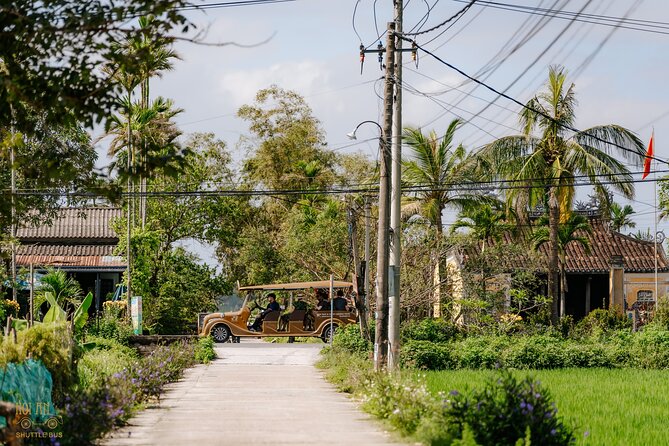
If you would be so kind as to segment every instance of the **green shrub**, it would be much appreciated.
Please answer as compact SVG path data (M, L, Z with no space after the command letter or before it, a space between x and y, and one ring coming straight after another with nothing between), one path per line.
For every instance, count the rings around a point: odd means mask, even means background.
M132 328L129 324L113 315L108 312L106 312L104 316L96 320L90 320L87 329L87 333L107 339L112 339L117 341L121 344L125 345L129 345L129 339L133 334Z
M375 373L368 382L363 393L363 409L380 419L386 420L400 432L404 435L412 435L418 427L423 416L436 410L433 397L429 393L423 384L415 382L397 374Z
M336 346L331 347L325 347L321 352L321 358L316 364L317 367L325 370L326 379L335 385L339 391L349 393L356 393L362 389L373 373L372 368L372 364L370 360Z
M669 330L669 296L664 295L658 298L657 304L657 308L654 315L653 320L653 324L657 325L661 327L666 330Z
M631 321L625 316L614 309L595 309L575 325L573 332L575 337L579 338L598 337L609 334L613 331L631 328Z
M629 346L630 352L630 364L634 367L664 369L669 368L669 331L663 329L657 326L650 324L641 331L634 334L631 345Z
M366 357L371 350L372 345L370 342L363 338L360 332L359 326L355 324L350 324L335 331L335 335L333 341L333 345L337 347L353 353L361 355Z
M79 384L83 388L87 388L104 385L107 379L115 374L131 367L133 363L137 360L137 355L135 350L125 346L114 340L97 337L89 337L88 342L85 346L86 348L77 363L77 372Z
M28 358L42 361L53 377L53 399L56 404L61 400L65 388L74 381L73 358L73 347L71 334L66 324L36 324L32 327L18 332L16 344L12 336L4 337L0 353L0 366L10 363L21 363Z
M504 353L504 359L503 363L507 367L523 369L549 369L565 367L564 348L565 343L558 338L542 335L536 336L520 337L515 339Z
M409 341L401 347L401 366L426 370L439 370L455 368L455 361L450 354L451 346L447 344L438 344L422 340Z
M474 369L481 368L495 368L502 365L502 353L508 346L514 338L507 336L472 336L455 343L452 348L454 356L457 360L457 368L470 368Z
M470 427L477 444L484 446L493 445L513 445L529 436L533 444L548 445L569 445L575 441L572 429L563 423L557 415L557 410L549 393L529 377L519 380L508 372L502 372L498 377L488 382L483 390L475 390L468 396L452 390L443 402L444 412L443 417L446 422L446 428L461 438L466 426Z
M412 340L436 342L447 342L455 339L460 334L457 326L451 322L441 319L426 318L418 321L410 321L403 324L401 328L401 337L404 343Z
M214 342L210 335L199 339L195 351L195 359L200 363L208 363L213 360L217 357L216 353L214 349Z

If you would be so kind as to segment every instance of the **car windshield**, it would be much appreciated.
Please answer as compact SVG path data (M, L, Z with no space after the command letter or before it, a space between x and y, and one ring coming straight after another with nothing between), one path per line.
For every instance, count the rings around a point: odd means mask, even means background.
M243 304L243 300L237 293L232 295L227 295L219 296L214 300L216 300L217 310L222 313L227 312L237 311L241 309Z

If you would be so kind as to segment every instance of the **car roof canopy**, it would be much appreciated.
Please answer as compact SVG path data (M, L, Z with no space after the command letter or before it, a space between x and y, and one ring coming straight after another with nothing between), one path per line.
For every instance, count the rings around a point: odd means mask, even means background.
M274 290L299 290L312 288L317 289L326 289L330 287L330 280L324 280L322 281L299 282L289 283L258 285L252 285L239 287L239 291L267 290L265 291ZM344 281L333 281L333 288L348 288L353 286L353 283Z

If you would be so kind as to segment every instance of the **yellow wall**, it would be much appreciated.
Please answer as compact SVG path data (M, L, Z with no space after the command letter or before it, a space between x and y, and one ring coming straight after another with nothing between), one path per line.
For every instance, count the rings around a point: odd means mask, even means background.
M656 300L655 291L655 282L654 273L634 273L626 272L624 279L625 292L628 308L637 300L638 291L648 290L653 292L653 296ZM658 273L658 292L659 296L663 296L669 294L669 273L665 272Z

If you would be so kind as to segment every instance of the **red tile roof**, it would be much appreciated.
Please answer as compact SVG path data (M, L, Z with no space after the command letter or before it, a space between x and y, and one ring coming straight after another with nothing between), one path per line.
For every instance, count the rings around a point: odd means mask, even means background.
M17 249L17 265L28 267L31 263L39 267L48 266L55 266L67 268L74 268L78 267L91 268L108 268L117 270L125 268L126 262L122 257L114 255L115 245L20 245Z
M24 244L33 241L48 241L55 242L63 240L72 241L85 240L117 243L118 237L111 226L111 221L122 216L121 208L101 207L90 207L88 208L61 208L51 225L46 225L25 227L17 229L17 236Z
M578 235L585 236L589 241L590 252L588 254L580 243L573 242L568 244L566 250L566 270L570 273L609 273L612 256L622 256L624 268L626 272L653 272L655 267L654 243L640 240L610 230L607 225L599 220L591 219L592 234L584 232ZM658 271L669 271L669 263L661 243L657 244ZM527 263L527 259L520 256L510 255L507 259L509 269L516 269L523 268ZM539 259L541 266L546 270L548 266L548 244L544 243L538 251L542 254ZM510 244L514 242L511 234L507 233L499 241L489 240L488 245ZM475 254L469 251L465 254L465 258Z

